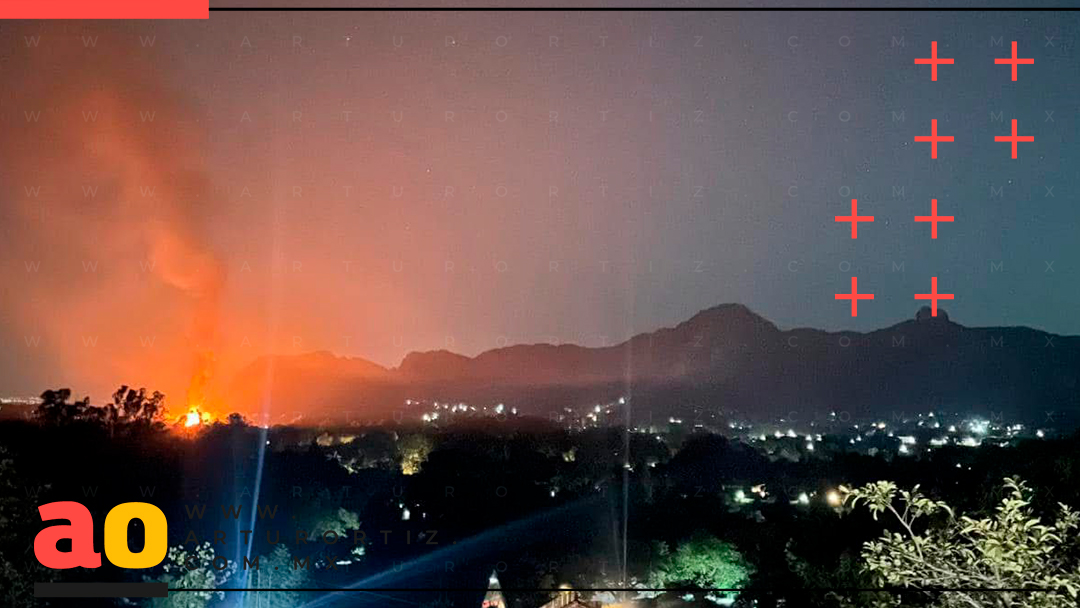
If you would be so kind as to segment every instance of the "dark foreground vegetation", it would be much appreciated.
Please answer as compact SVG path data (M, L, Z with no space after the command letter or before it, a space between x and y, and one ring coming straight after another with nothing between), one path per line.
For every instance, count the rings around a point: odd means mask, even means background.
M583 598L627 606L707 605L806 606L1072 606L1080 579L1076 515L1062 505L1080 505L1080 435L1021 443L1013 447L942 448L915 458L888 458L819 450L811 456L778 458L739 441L704 432L675 437L604 428L570 432L540 420L474 420L443 427L398 423L375 427L310 428L249 426L241 416L189 429L162 422L162 397L123 389L105 407L70 401L70 392L49 391L33 420L0 422L0 606L46 605L32 596L34 581L168 581L173 588L312 588L410 589L383 593L187 592L143 603L154 607L253 606L480 606L490 573L495 570L512 608L540 607L561 584L580 589L632 589L583 592ZM55 501L81 501L96 518L95 548L102 550L101 526L108 509L122 502L150 502L168 515L170 554L160 566L144 571L119 570L104 560L97 570L50 571L37 564L30 545L42 524L36 506ZM130 605L134 600L83 600L78 605ZM138 522L128 530L131 549L142 547ZM941 589L1004 588L1012 591L945 591ZM858 591L885 586L895 592Z

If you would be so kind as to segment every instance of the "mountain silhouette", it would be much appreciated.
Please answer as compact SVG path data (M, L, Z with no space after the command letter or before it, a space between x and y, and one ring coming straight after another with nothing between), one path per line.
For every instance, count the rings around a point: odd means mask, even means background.
M239 373L230 393L233 409L289 418L371 420L399 417L407 401L462 402L477 406L501 403L533 416L630 397L634 421L658 420L671 415L720 415L753 420L809 420L837 410L855 419L878 418L887 420L929 411L955 411L1034 422L1080 412L1080 340L1023 327L970 328L954 323L941 308L935 317L924 307L912 319L873 332L831 332L807 328L782 330L741 304L725 304L702 311L677 326L635 336L614 346L592 348L573 345L530 344L494 349L469 357L443 350L409 353L397 368L387 368L360 358L337 357L325 352L260 358Z

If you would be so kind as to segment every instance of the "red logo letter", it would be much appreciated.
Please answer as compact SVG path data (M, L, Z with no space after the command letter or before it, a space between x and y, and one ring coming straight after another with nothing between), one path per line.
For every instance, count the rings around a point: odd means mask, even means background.
M54 502L38 507L43 521L59 519L69 520L71 525L53 525L39 532L34 541L34 552L39 562L46 567L54 569L68 569L77 567L92 568L101 567L101 555L93 550L93 522L92 515L82 504L75 502ZM71 539L71 552L61 552L56 547L57 541L66 538Z

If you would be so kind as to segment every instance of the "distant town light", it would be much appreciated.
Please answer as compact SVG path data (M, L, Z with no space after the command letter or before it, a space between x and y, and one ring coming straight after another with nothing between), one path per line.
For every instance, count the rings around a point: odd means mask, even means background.
M826 499L827 503L831 506L836 507L840 506L842 500L840 495L838 491L834 490L829 490L826 495Z

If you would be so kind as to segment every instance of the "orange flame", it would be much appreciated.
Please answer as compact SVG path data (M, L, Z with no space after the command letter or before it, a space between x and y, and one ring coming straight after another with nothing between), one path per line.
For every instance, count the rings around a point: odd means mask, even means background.
M187 413L180 417L178 422L182 422L185 428L190 428L202 425L210 425L216 420L215 416L209 412L203 411L193 407Z
M215 360L213 352L209 351L204 351L197 354L196 359L195 370L189 383L187 398L188 412L180 417L180 421L187 428L211 424L217 417L205 410L207 399L207 388L212 377Z
M192 427L197 425L201 423L201 418L199 412L195 410L191 410L185 415L184 420L184 427Z
M190 381L187 396L187 405L193 410L199 409L206 403L207 397L206 393L209 382L212 377L215 360L213 352L209 351L204 351L196 355L196 359L195 370Z

